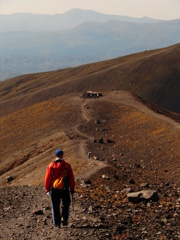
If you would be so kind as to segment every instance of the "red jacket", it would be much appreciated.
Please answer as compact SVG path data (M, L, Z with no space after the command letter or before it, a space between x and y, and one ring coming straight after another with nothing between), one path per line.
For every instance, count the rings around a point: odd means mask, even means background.
M45 178L45 188L48 193L52 187L54 181L58 178L61 171L61 169L63 169L66 162L63 160L56 162L51 162L47 168ZM68 163L69 176L70 190L74 190L75 186L75 184L74 175L70 164Z

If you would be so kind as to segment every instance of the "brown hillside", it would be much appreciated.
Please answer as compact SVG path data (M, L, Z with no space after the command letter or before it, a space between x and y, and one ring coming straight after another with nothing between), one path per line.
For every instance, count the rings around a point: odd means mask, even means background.
M1 151L0 172L1 197L0 205L3 212L1 219L2 224L0 232L1 239L60 239L113 239L115 236L120 239L136 236L150 239L156 238L158 230L162 239L167 235L167 239L178 239L178 225L179 227L177 200L180 196L179 189L180 150L179 146L180 140L180 124L151 110L129 93L121 91L113 91L109 92L103 92L103 96L97 99L81 98L82 94L69 94L36 104L0 118L1 133L0 140ZM69 228L57 232L52 226L50 203L44 189L44 177L47 165L54 157L54 150L61 147L65 153L65 159L72 164L76 179L76 193L75 212L71 211ZM144 184L157 191L160 199L157 203L152 203L133 204L128 202L124 190L130 188L134 191L145 189L140 184ZM36 210L42 210L43 215L37 217L32 214ZM83 179L90 180L91 184L84 184ZM162 222L167 222L168 226L162 229ZM150 231L144 231L148 226L154 226ZM12 178L10 182L5 181L8 176ZM108 176L108 180L102 179L103 175ZM88 159L88 152L92 153Z
M26 75L14 78L0 83L0 115L2 116L25 107L59 96L71 93L82 92L87 90L100 91L107 91L111 89L116 90L126 90L134 93L142 98L166 109L171 111L180 113L180 102L179 104L180 94L179 90L180 88L180 57L180 44L162 49L151 51L147 51L107 61L85 65L78 67L44 73Z
M0 218L1 223L0 234L0 239L125 239L178 239L180 231L180 221L179 217L180 211L180 122L180 114L166 110L153 103L140 97L143 94L150 97L155 84L159 94L165 91L165 73L172 72L172 65L167 57L170 53L177 73L179 71L177 54L180 48L180 44L169 48L136 54L114 60L86 65L80 67L39 74L31 74L15 78L1 83L0 124L1 133L0 138L0 184L1 188L0 207L2 211ZM46 195L44 187L44 179L47 166L54 158L54 153L57 148L63 149L65 153L64 159L71 163L76 178L75 211L72 204L68 228L55 229L52 224L51 211L51 201ZM158 195L159 201L144 201L140 203L131 203L127 196L128 191L139 191L141 190L154 190ZM85 90L102 91L102 96L96 98L86 97ZM158 67L158 78L156 82L153 77L155 73L148 68L149 62ZM177 92L168 88L166 93L175 96L166 100L172 106ZM163 56L164 66L157 65L157 61L162 61ZM133 92L118 90L116 89L125 89ZM87 153L91 153L89 159ZM38 211L43 215L37 215Z
M62 96L49 101L45 101L5 116L0 119L1 127L1 151L0 174L1 186L6 184L6 176L11 175L16 179L11 184L43 183L45 167L51 159L57 146L63 148L66 153L66 157L72 163L74 168L77 173L83 171L84 160L87 156L87 152L91 151L101 159L107 160L112 158L111 149L111 145L106 147L106 151L101 151L101 144L94 144L93 140L103 137L112 139L115 143L113 146L113 152L117 157L123 151L126 156L126 162L132 162L147 161L148 166L153 152L153 160L157 165L162 160L165 170L173 159L173 168L177 166L179 155L179 124L161 114L156 114L140 102L136 100L133 96L125 92L116 92L104 92L102 97L98 99L84 99L78 94ZM94 123L98 118L102 123L100 126ZM143 174L147 174L145 170Z

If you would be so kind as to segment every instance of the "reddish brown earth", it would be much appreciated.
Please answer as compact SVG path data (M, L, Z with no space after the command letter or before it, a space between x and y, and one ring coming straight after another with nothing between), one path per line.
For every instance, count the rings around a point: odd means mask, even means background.
M5 239L180 239L180 205L179 201L180 195L180 133L179 114L168 111L146 101L126 91L116 90L106 92L106 80L102 92L103 96L98 98L82 98L83 93L79 88L76 93L75 86L81 79L79 75L73 86L72 92L67 93L70 89L65 87L70 86L68 80L48 80L35 83L34 77L39 75L30 75L5 82L1 86L1 114L0 123L1 129L0 144L1 148L0 171L1 195L0 199L1 219L0 238ZM64 157L72 166L76 180L76 190L74 206L74 212L72 205L69 224L67 228L55 229L52 224L50 199L46 195L44 187L44 177L47 166L54 157L54 153L57 148L63 149L65 153ZM157 190L159 197L159 202L143 202L134 204L128 201L126 193L127 188L137 191L147 189ZM92 68L92 83L94 78L96 69L94 64L94 73ZM65 70L68 76L73 70ZM65 89L64 93L58 91L61 87ZM12 177L11 181L7 182L8 175ZM108 66L102 65L102 71ZM45 73L50 76L56 73ZM89 84L86 90L91 90ZM91 152L90 158L88 158L88 152ZM79 72L80 67L74 70ZM108 178L102 178L103 174ZM26 81L28 76L30 81Z

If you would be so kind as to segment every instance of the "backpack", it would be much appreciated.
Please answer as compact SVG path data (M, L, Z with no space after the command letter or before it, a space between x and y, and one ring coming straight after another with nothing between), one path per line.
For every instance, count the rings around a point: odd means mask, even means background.
M62 170L59 176L54 182L53 184L53 188L59 189L61 190L65 189L69 187L69 171L68 164L66 161L64 167Z

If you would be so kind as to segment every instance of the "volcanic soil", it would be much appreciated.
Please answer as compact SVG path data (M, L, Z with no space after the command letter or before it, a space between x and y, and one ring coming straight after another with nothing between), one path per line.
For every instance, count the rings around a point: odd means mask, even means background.
M1 239L144 239L180 239L180 150L179 146L180 140L180 123L172 119L171 115L165 116L162 109L152 106L148 107L143 100L125 91L102 92L103 96L96 98L90 98L83 96L82 92L60 96L2 116L0 120L1 126L1 149L0 174L1 192L0 196L1 222L0 235ZM60 147L65 153L64 159L69 162L72 166L76 180L76 192L72 201L69 222L68 226L58 229L53 226L51 215L51 200L46 194L44 186L44 178L47 166L54 158L54 151ZM127 198L127 193L132 191L136 192L142 190L155 190L159 197L158 201L144 201L137 203L133 203Z

